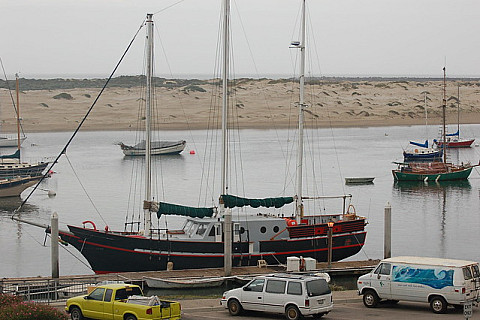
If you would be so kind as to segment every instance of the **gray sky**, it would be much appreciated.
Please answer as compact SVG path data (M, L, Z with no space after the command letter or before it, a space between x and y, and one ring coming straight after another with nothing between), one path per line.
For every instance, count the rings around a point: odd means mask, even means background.
M309 47L312 53L307 71L316 76L333 75L440 76L446 59L448 76L480 76L480 0L307 0L309 19ZM108 76L148 12L155 13L177 2L175 0L0 0L0 27L1 37L0 56L9 75L19 72L22 77L71 76L89 77ZM299 0L232 0L232 26L234 41L235 74L252 76L293 75L294 49L288 49L290 41L298 38L298 26ZM213 76L217 42L221 0L186 0L155 15L155 23L161 37L156 37L157 75L178 77L202 75L208 77ZM135 49L130 54L118 74L134 75L142 73L143 30ZM163 57L163 50L168 60L168 65ZM159 46L160 38L163 46Z

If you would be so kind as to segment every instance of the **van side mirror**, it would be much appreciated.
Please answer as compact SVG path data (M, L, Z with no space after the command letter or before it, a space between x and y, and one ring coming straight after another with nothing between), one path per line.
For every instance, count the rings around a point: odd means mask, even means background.
M377 279L380 279L381 277L381 275L379 273L377 276Z
M249 287L243 287L243 291L251 291L251 288Z

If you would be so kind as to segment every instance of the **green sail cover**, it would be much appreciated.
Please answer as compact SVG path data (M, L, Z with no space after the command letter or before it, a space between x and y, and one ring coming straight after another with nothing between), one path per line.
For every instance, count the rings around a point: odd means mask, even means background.
M279 197L275 198L253 199L243 198L231 195L223 195L221 196L226 207L230 208L248 206L246 205L256 208L261 206L264 207L272 207L279 208L294 201L294 197Z
M158 202L159 208L157 212L157 216L159 219L162 214L174 214L192 217L196 217L201 218L209 216L209 217L213 215L213 208L202 208L190 207L172 204L162 202Z
M1 154L0 159L20 159L20 151L18 148L17 151L13 154L6 155L2 155Z

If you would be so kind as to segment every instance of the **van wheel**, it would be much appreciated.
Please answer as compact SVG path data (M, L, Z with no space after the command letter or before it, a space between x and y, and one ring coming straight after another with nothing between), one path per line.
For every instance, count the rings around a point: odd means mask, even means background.
M440 297L433 297L430 302L430 306L433 312L437 314L441 314L446 313L447 308L447 304L444 298Z
M235 299L232 299L228 301L228 308L230 315L235 316L239 315L241 314L243 310L241 305L240 305L239 301Z
M363 302L366 307L371 308L376 307L380 300L378 296L375 291L369 290L363 294Z
M72 307L70 311L71 319L74 320L82 320L84 319L83 315L81 311L78 307Z
M296 320L300 319L301 315L300 312L296 306L292 305L291 305L286 308L286 310L285 315L288 320Z

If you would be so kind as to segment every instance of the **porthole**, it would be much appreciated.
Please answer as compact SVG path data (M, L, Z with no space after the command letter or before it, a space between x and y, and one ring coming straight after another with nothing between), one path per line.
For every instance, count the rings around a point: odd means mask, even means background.
M273 231L275 233L277 233L279 231L279 227L278 226L274 226Z
M266 233L266 227L262 226L264 227L261 227L260 231L262 232L260 233Z

